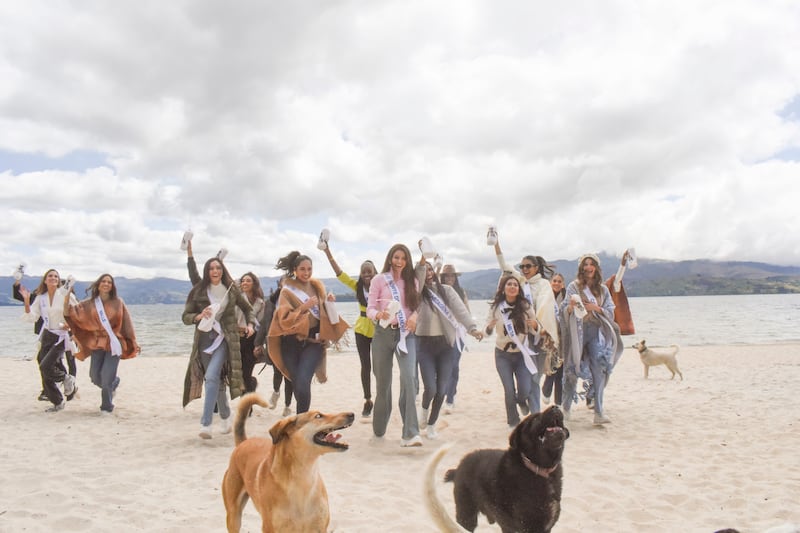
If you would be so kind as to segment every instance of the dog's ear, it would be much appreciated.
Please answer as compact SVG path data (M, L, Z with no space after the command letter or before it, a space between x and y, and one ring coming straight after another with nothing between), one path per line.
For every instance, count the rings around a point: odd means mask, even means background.
M511 433L509 437L509 448L512 450L519 450L522 446L521 440L523 437L524 433L533 431L535 433L538 429L539 424L541 424L542 412L539 413L531 414L524 418Z
M294 416L282 419L273 425L269 432L272 438L273 444L276 444L284 438L288 437L290 433L290 429L294 428L296 421L296 415Z

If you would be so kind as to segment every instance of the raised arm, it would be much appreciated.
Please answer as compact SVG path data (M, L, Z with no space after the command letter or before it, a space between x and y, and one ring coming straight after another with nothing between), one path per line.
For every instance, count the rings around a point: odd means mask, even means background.
M342 271L338 264L333 257L331 252L329 242L324 251L329 263L337 277L341 275Z
M195 260L193 256L191 239L187 244L187 266L189 278L193 286L198 284L202 279L197 268Z

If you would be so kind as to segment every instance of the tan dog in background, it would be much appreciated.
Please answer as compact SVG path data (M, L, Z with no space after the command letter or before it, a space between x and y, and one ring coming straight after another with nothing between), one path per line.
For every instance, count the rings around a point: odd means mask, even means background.
M230 462L222 483L222 494L226 512L226 524L229 532L240 532L243 509L249 498L262 517L262 531L266 533L326 532L330 521L327 491L317 465L317 459L323 454L348 450L348 445L340 440L341 436L333 432L351 426L355 418L353 412L328 415L313 411L282 419L270 429L271 438L247 438L244 427L251 405L269 406L258 394L247 394L239 402L234 430L236 447L231 455Z
M632 346L639 352L641 361L644 366L644 379L648 378L649 367L663 364L671 371L672 375L671 379L674 379L676 372L680 377L683 380L682 374L678 367L676 356L679 350L677 345L671 345L672 353L661 353L647 347L644 338Z

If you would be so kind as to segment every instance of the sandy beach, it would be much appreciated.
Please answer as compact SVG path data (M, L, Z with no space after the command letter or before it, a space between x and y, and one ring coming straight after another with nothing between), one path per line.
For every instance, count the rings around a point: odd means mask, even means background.
M788 522L800 523L800 461L800 410L796 407L800 373L800 345L683 347L678 357L685 380L670 380L666 367L655 367L645 381L637 352L627 347L606 391L606 411L613 423L595 428L586 406L577 406L568 425L571 432L564 458L564 487L558 532L646 531L651 532L710 532L730 526L744 532L759 532ZM201 404L197 400L182 410L180 403L186 357L140 357L120 364L121 383L113 417L99 416L100 392L88 379L88 362L79 363L80 396L59 413L45 413L46 403L37 401L39 377L34 361L0 358L0 455L3 473L0 489L0 531L157 531L170 532L223 531L225 526L220 484L233 444L233 436L216 434L207 442L197 437ZM502 408L502 389L495 370L491 342L485 341L463 355L456 411L441 417L439 439L414 450L399 447L400 423L396 405L384 445L371 445L371 424L360 419L343 434L351 450L322 457L321 468L330 496L331 529L338 532L435 531L421 499L422 472L432 452L445 442L454 444L440 466L439 477L467 451L484 447L506 448L508 432ZM359 415L361 404L357 356L332 353L328 362L329 383L313 385L312 408L327 412L354 411ZM265 435L281 412L257 409L247 425L249 435ZM243 531L260 531L260 518L252 506L246 507ZM438 480L439 495L453 515L452 486ZM271 367L260 376L259 393L269 396ZM481 518L477 531L500 531Z

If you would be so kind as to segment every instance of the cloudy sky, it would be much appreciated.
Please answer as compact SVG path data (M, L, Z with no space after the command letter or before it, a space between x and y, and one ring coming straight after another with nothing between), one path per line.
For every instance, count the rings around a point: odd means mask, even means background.
M249 270L270 277L276 260L293 248L311 254L320 277L332 275L316 244L321 228L330 228L332 250L344 269L355 273L362 258L381 263L393 242L414 243L427 235L447 261L466 271L497 265L485 238L487 225L496 224L504 251L514 261L527 252L554 259L574 259L587 250L618 254L633 245L640 256L673 260L705 258L800 265L800 232L795 205L800 198L800 4L793 1L484 1L159 1L18 1L0 2L0 272L8 276L20 260L33 275L52 267L86 280L106 271L120 276L185 278L185 254L179 250L181 234L191 227L197 259L205 259L225 245L233 275Z

